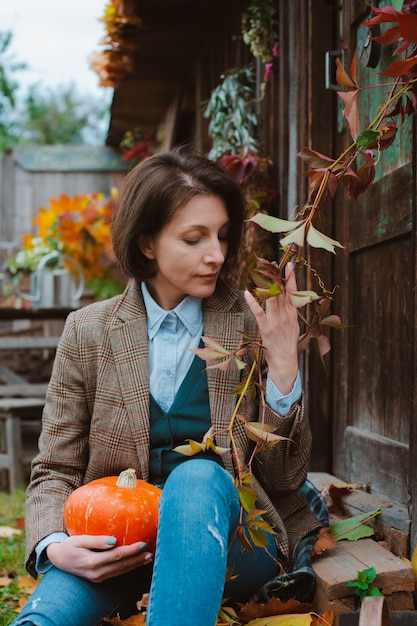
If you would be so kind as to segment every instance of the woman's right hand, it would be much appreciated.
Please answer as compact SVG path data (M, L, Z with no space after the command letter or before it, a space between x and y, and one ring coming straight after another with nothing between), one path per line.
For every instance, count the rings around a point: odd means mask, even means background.
M46 549L48 558L54 566L62 570L89 580L98 584L107 579L127 573L139 567L150 564L154 557L153 553L146 550L147 545L141 542L123 546L112 545L113 537L81 535L69 537L63 541L49 544Z

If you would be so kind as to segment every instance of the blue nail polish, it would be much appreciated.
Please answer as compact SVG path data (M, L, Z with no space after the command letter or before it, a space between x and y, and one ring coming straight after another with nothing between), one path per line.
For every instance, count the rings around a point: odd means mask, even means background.
M111 536L106 539L106 544L109 545L115 545L117 541L117 539L115 537Z
M138 545L139 550L143 550L147 545L148 544L144 542L140 542Z

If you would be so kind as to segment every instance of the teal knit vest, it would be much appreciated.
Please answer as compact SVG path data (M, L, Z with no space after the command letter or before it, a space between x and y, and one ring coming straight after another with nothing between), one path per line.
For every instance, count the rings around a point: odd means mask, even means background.
M150 481L158 485L163 484L171 471L180 463L186 460L197 458L207 458L222 464L220 457L211 451L203 452L195 456L189 457L172 450L176 446L186 444L189 438L201 443L204 434L208 431L211 425L207 377L205 369L205 362L195 356L186 376L182 383L168 412L164 412L154 398L150 395Z

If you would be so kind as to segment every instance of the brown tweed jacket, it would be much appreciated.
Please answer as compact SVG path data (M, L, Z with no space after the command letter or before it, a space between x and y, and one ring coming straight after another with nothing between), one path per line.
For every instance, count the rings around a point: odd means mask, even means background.
M63 508L68 495L80 485L106 475L116 475L128 467L136 468L138 477L147 480L149 476L149 385L146 313L140 290L132 280L123 294L112 299L92 304L69 315L59 345L47 394L38 454L32 464L31 481L27 491L26 519L28 571L36 577L34 548L40 540L52 532L64 531ZM320 524L294 490L306 479L312 437L301 403L294 405L289 415L283 417L266 406L265 420L276 427L278 433L291 438L292 442L281 442L272 449L264 449L257 457L255 471L258 508L266 511L264 517L277 529L277 544L290 563L293 551L301 537L318 528ZM254 335L256 331L255 321L241 293L220 282L214 295L204 302L204 334L217 339L228 349L237 349L241 340L240 330ZM209 399L216 442L221 447L230 447L227 429L237 398L232 392L245 374L232 365L228 373L213 369L208 370ZM237 420L234 434L244 459L248 460L253 444L247 439L241 423ZM258 420L259 402L248 402L246 414L249 420ZM226 470L235 475L232 455L227 453L222 457Z

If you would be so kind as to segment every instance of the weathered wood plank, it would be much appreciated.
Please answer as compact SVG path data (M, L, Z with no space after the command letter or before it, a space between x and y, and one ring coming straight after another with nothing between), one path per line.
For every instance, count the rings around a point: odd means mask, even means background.
M403 611L389 611L389 622L390 626L417 626L417 611L413 610L410 611L407 610ZM339 616L339 626L359 626L359 612L355 611L355 612L343 614Z
M25 382L18 384L8 384L0 385L0 397L37 397L44 398L46 394L47 387L48 387L47 383L29 383Z
M23 377L17 374L11 370L6 366L0 365L0 381L8 385L16 385L23 384L27 382Z
M43 337L0 337L0 350L17 350L21 349L25 350L34 349L56 349L59 343L60 337L51 336Z
M399 557L409 557L409 515L405 506L401 506L361 489L343 494L333 506L338 517L352 517L379 508L383 509L381 513L366 524L374 529L377 540L384 540L389 550ZM331 485L343 483L341 479L328 473L322 472L311 472L308 477L320 491Z
M413 569L410 565L390 552L371 539L366 538L358 541L344 541L338 542L337 546L321 556L313 560L313 566L318 579L318 586L322 588L329 600L346 597L353 594L352 588L346 586L347 582L357 580L357 572L374 567L377 573L375 584L386 596L399 591L413 592L415 588L415 581Z

